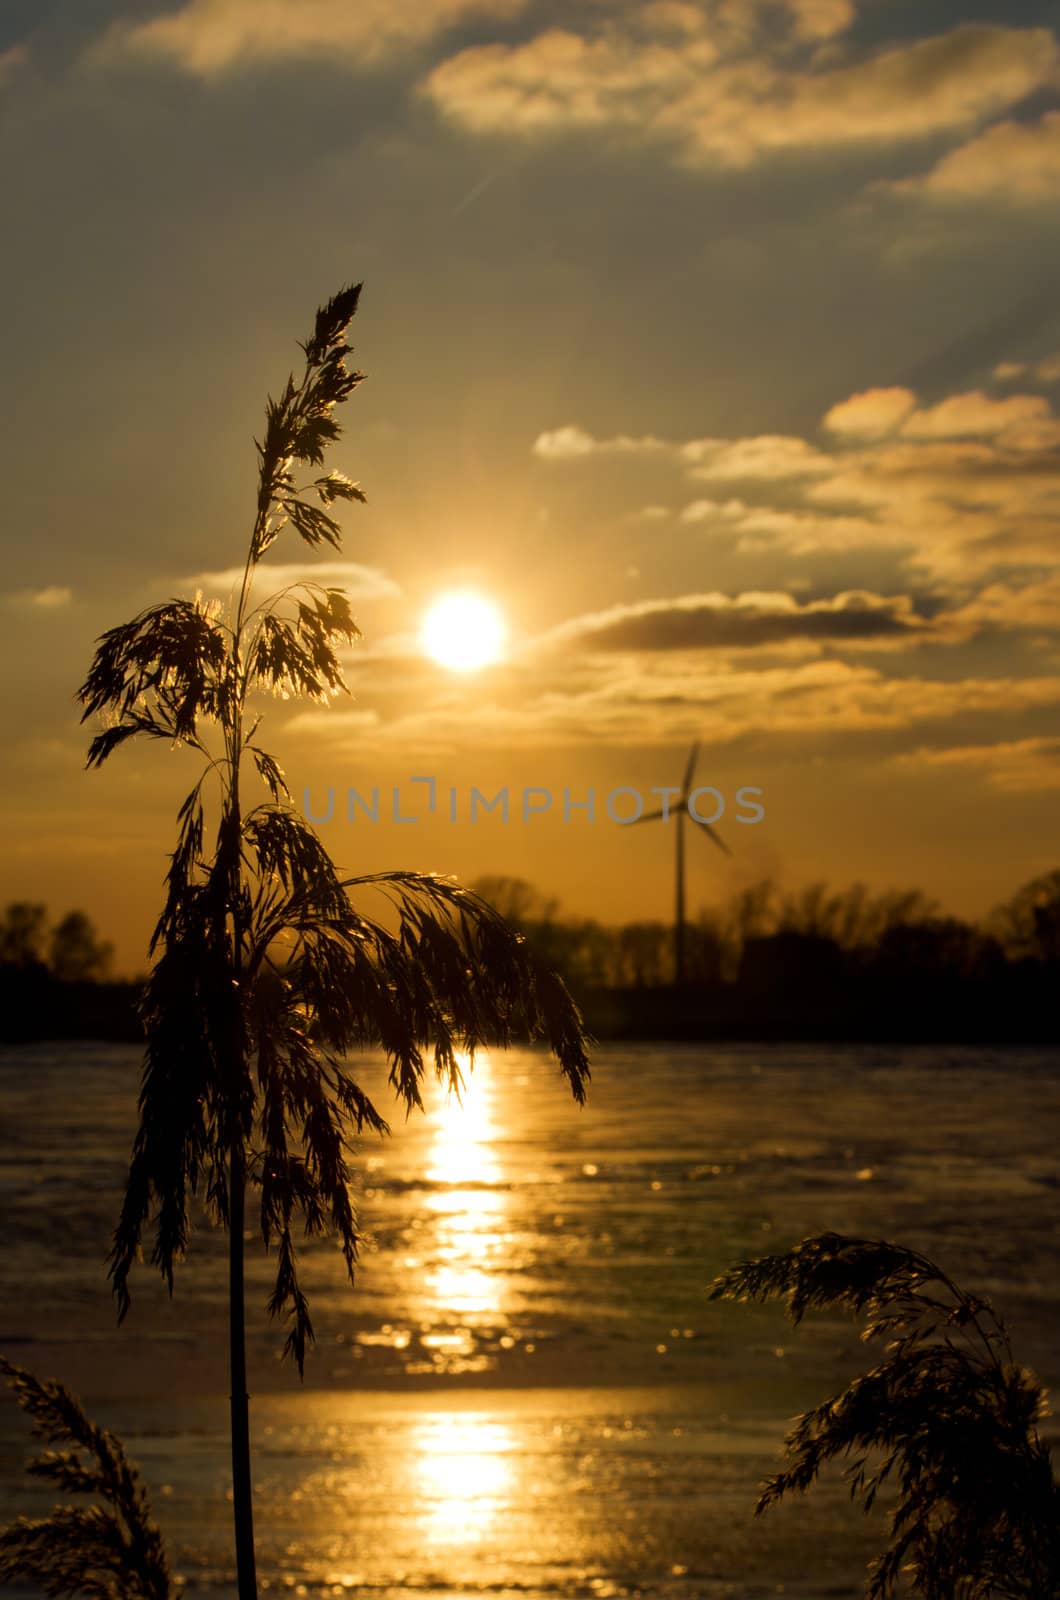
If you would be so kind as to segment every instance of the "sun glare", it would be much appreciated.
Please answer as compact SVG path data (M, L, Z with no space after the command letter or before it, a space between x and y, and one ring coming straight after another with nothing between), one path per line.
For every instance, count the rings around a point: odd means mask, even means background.
M501 612L491 600L473 591L447 593L435 601L424 618L420 638L424 653L441 666L455 672L472 672L498 660L503 651L507 631Z

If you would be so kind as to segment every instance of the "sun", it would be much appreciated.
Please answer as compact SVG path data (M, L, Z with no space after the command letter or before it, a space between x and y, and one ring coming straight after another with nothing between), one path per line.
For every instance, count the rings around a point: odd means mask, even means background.
M425 654L441 666L456 672L472 672L497 661L502 655L507 633L504 619L498 607L488 598L473 591L455 591L440 596L428 610L421 628L420 641Z

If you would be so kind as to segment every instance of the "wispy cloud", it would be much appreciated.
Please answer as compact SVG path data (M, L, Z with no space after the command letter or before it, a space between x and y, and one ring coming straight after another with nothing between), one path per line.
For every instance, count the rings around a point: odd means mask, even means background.
M1060 352L1051 356L1037 361L1027 362L1008 361L999 363L994 369L993 378L997 383L1007 383L1017 381L1029 381L1049 386L1060 382Z
M780 435L761 435L737 440L706 439L690 441L681 448L681 458L688 466L688 477L701 480L739 480L778 481L820 476L831 471L831 458L802 438Z
M937 772L972 772L981 775L991 786L1006 792L1021 793L1060 789L1060 737L1034 737L1021 740L960 746L951 748L921 748L892 757L894 765L904 769Z
M356 0L356 4L336 4L333 0L187 0L176 9L140 22L119 21L108 30L96 54L104 59L136 56L167 59L192 74L206 78L250 66L306 57L326 60L351 68L372 64L389 51L414 46L474 18L507 19L521 12L526 0Z
M28 53L25 47L18 43L0 51L0 85L4 82L22 66L28 58Z
M64 586L47 586L42 588L14 591L7 596L8 603L22 609L35 609L47 611L63 610L71 605L74 597L72 589Z
M685 466L689 477L707 479L767 478L774 479L797 478L829 470L829 459L800 438L781 435L764 435L735 440L707 437L680 442L649 435L639 437L623 435L598 440L578 425L570 424L539 434L532 446L532 453L542 460L553 462L578 462L596 456L663 457Z
M572 461L603 454L628 455L673 454L677 448L672 442L652 436L637 437L622 435L607 439L597 439L581 427L572 424L539 434L532 447L532 453L541 459L551 461Z
M1037 577L1035 581L1021 585L1011 582L998 582L987 585L939 618L939 625L951 637L972 637L982 634L1003 634L1026 633L1044 636L1060 632L1060 569L1049 575Z
M848 5L788 7L788 28L777 27L777 9L753 5L721 6L709 14L691 6L648 7L582 30L554 27L518 45L493 42L469 47L434 67L422 88L443 116L477 133L528 137L582 130L668 146L684 165L741 167L774 152L870 144L891 145L954 133L964 134L1050 83L1060 51L1052 31L967 23L941 35L896 44L839 65L813 52L811 45L845 30L854 14Z
M1060 512L1060 419L1042 394L991 395L982 390L964 391L924 405L910 388L866 388L835 405L822 418L822 441L784 435L668 440L653 435L597 439L583 426L572 423L539 437L531 448L555 470L592 472L594 458L621 455L663 462L689 485L707 481L737 492L689 499L678 517L687 526L729 537L738 553L784 549L796 555L881 549L897 551L912 568L946 581L984 581L1014 567L1054 570L1060 562L1054 531Z
M971 140L946 154L926 174L881 185L894 193L947 202L971 202L987 200L1006 206L1054 204L1060 197L1060 110L1045 113L1038 121L1005 120L990 127Z
M401 592L397 583L380 569L355 563L340 561L307 561L303 563L259 563L254 579L255 600L294 584L307 583L344 589L351 599L370 600L397 596ZM240 567L200 572L174 580L184 591L202 590L208 596L221 596L239 588L244 570Z
M949 439L978 438L993 439L1016 450L1049 448L1060 445L1060 420L1053 418L1049 401L1042 396L1019 395L998 399L977 390L948 397L931 407L915 410L902 425L901 432L904 437L916 439Z
M745 665L682 651L632 651L612 659L594 654L573 661L557 656L553 674L537 669L532 688L524 679L486 691L473 683L432 697L421 688L414 702L392 706L373 723L360 711L347 723L341 710L308 710L293 725L319 749L401 752L561 749L595 745L613 748L670 748L688 738L700 738L718 748L741 744L772 752L806 748L806 739L865 738L911 734L952 742L954 728L979 721L990 728L1024 714L1053 718L1060 703L1060 677L936 679L910 675L892 676L876 667L834 658Z

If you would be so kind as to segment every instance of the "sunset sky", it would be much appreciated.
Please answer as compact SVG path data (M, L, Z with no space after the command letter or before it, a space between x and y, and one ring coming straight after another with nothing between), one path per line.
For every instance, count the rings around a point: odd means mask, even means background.
M361 482L370 502L345 508L342 560L313 555L289 530L268 554L278 584L305 573L347 586L364 639L348 660L352 697L321 707L273 702L265 738L299 797L336 788L336 817L321 832L341 865L522 875L575 912L609 920L670 915L672 832L609 822L607 792L677 783L692 740L702 740L699 780L725 794L731 861L692 841L690 911L757 878L922 887L953 911L975 916L1060 859L1060 50L1055 7L1012 0L740 0L549 4L511 0L191 0L166 6L82 0L6 0L0 15L4 455L2 896L86 908L117 947L121 970L142 968L179 804L198 771L193 754L132 745L90 775L74 697L101 631L174 594L227 594L249 539L264 394L280 389L320 301L363 279L354 358L369 376L341 413L346 432L330 463ZM507 628L500 660L459 674L424 656L418 634L431 603L455 589L486 596ZM440 809L414 824L344 820L347 787L416 802L415 775L437 778ZM470 786L512 792L512 819L466 817ZM596 793L598 818L562 820L563 789ZM735 821L740 786L763 790L764 821ZM551 789L551 814L521 821L525 786Z

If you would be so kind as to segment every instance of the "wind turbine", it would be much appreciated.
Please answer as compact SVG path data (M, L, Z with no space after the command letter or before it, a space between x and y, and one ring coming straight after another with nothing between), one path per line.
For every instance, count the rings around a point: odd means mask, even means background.
M674 806L667 804L657 811L637 818L638 824L661 820L669 821L672 815L676 824L676 832L674 952L675 986L684 983L685 974L685 875L684 826L686 819L698 830L707 835L726 856L731 856L731 851L709 823L700 820L689 811L688 802L692 787L694 772L700 746L697 741L691 748L681 785L679 797Z

